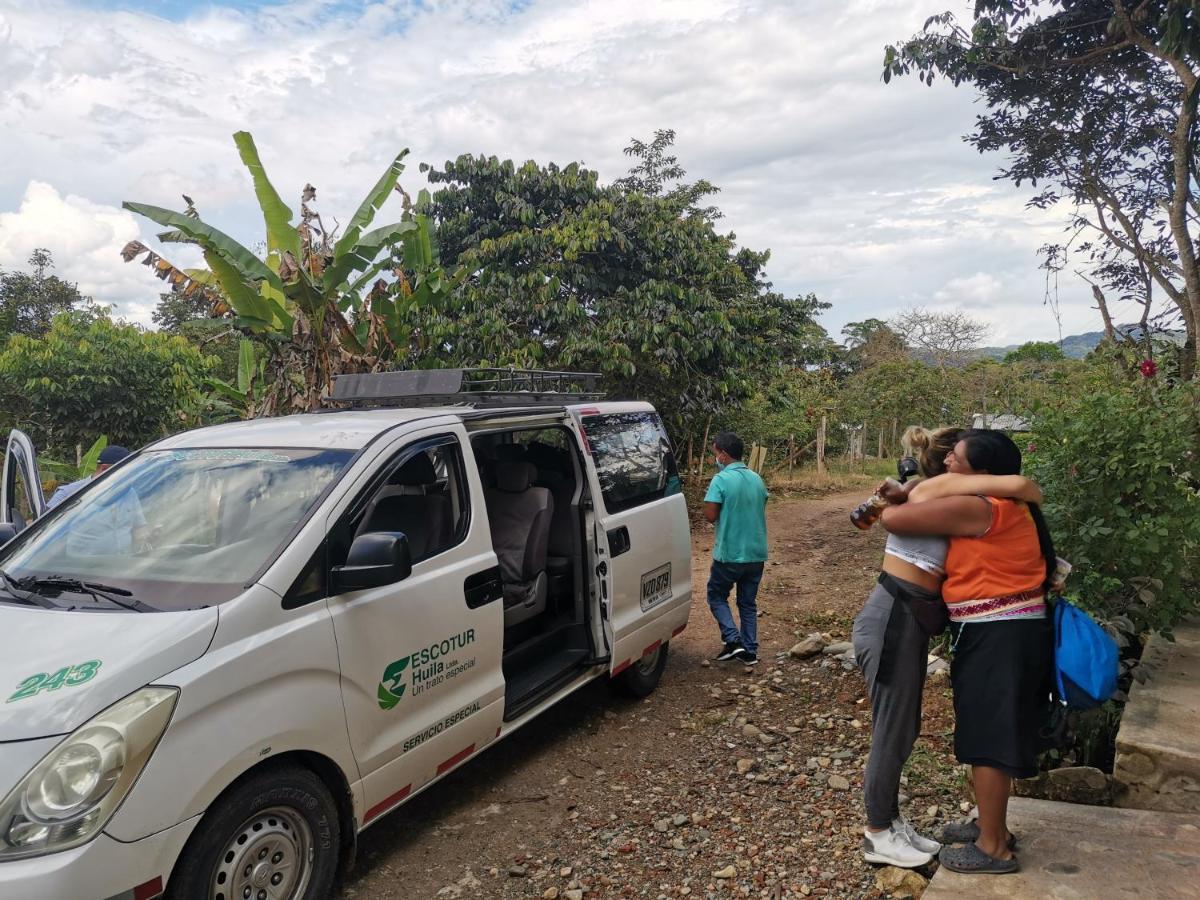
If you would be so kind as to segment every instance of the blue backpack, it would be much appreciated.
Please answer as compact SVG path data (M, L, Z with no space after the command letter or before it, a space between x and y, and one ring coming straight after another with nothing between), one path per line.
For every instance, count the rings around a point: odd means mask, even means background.
M1089 709L1104 703L1117 689L1118 667L1118 648L1113 639L1085 612L1059 596L1054 602L1054 649L1056 688L1060 701L1072 709Z

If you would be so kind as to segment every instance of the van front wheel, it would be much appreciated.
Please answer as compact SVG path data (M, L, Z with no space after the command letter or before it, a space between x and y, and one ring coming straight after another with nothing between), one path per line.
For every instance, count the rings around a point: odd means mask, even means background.
M217 801L197 826L170 878L167 893L168 900L245 900L323 900L332 894L339 860L339 823L334 800L322 780L309 770L294 765L252 775Z
M624 695L639 698L644 698L654 691L660 681L666 665L668 654L668 643L663 643L653 651L644 655L613 679L613 687Z

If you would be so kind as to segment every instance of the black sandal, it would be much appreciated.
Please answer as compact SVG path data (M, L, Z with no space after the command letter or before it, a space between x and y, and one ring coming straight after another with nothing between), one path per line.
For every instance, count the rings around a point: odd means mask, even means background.
M965 874L1009 874L1019 871L1019 863L1015 856L1006 860L993 857L983 851L973 843L945 848L939 853L939 861L941 865L952 871Z
M944 827L941 840L945 844L954 844L973 843L980 838L980 830L977 820L972 819L961 823L952 823ZM1017 837L1010 833L1007 844L1009 850L1014 852L1017 848Z

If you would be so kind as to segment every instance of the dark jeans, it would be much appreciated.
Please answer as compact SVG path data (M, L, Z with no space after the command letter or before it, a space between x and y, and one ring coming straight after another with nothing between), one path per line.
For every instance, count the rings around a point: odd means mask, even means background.
M707 597L710 609L719 626L722 640L727 643L740 643L748 652L757 653L757 617L756 598L765 563L725 563L713 560L707 588ZM735 623L728 601L730 591L735 585L740 630Z

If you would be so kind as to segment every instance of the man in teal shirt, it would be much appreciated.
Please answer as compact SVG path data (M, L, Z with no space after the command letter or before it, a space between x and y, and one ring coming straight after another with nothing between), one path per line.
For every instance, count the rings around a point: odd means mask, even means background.
M716 536L707 595L709 606L718 624L724 645L716 660L737 660L749 665L757 662L757 615L756 598L767 555L767 543L765 513L768 491L761 477L742 462L744 447L742 440L733 432L721 432L715 439L713 447L718 473L712 480L704 500L704 518L715 525ZM740 627L735 624L728 600L730 591L735 586Z

